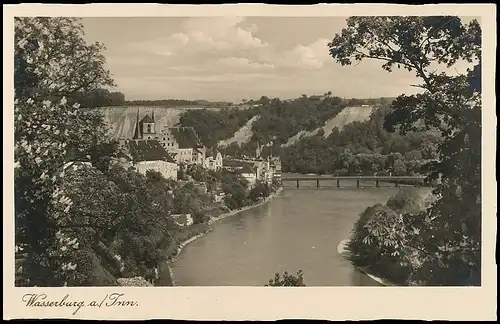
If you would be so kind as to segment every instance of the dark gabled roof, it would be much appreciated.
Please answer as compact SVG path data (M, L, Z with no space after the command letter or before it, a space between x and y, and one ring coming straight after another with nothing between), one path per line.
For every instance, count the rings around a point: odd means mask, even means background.
M134 162L147 161L156 161L160 160L175 163L175 162L171 156L162 146L159 141L155 140L134 140L128 141L125 145L131 155Z
M213 149L207 149L206 152L206 157L216 157L219 152L217 149L211 148Z
M122 149L118 150L116 157L119 158L125 158L127 160L131 160L131 156L122 150L120 150ZM125 145L127 145L126 143Z
M254 168L249 165L244 165L242 169L239 170L241 174L242 173L255 173L255 172Z
M177 128L172 128L170 129L174 137L178 143L180 149L196 148L201 146L200 145L199 140L193 128L189 127L181 127Z
M211 151L207 151L205 156L207 157L205 158L214 157L214 159L217 155L217 154Z
M146 116L142 118L140 122L141 124L144 123L154 123L154 120L148 115L146 115Z
M235 160L227 159L223 159L223 166L233 167L238 168L242 168L246 166L251 167L253 167L253 163L252 162L248 162Z

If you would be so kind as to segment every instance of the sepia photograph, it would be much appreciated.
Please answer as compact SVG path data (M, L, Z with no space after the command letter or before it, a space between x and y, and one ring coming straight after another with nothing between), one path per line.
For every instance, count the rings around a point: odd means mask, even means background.
M13 167L14 286L18 288L63 287L138 287L161 288L176 287L326 287L482 287L482 217L496 217L482 213L483 27L481 15L379 15L311 16L247 15L240 14L204 16L15 16L13 24ZM21 301L27 307L44 306L50 297L33 293Z

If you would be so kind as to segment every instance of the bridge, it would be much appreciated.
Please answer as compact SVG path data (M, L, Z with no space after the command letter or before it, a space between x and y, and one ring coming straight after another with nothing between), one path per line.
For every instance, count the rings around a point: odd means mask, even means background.
M356 180L358 189L360 186L360 180L371 181L375 181L376 187L380 189L380 182L394 182L395 186L399 187L400 182L405 181L413 181L418 184L422 184L426 176L286 176L281 178L282 182L297 182L297 188L299 188L300 181L316 181L318 189L320 185L320 181L329 181L336 180L337 189L338 187L339 189L341 180Z

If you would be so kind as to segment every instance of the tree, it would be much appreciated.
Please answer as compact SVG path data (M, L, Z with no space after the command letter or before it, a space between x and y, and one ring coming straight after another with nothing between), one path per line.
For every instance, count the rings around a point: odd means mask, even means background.
M249 197L252 201L256 201L260 198L264 198L270 195L270 190L267 184L263 182L258 180L255 186L251 189L249 193Z
M100 43L87 44L84 39L83 27L79 19L64 17L51 18L47 17L24 17L15 19L15 86L16 98L26 97L48 99L49 97L68 98L78 94L87 93L100 87L114 85L109 72L105 67L105 58L103 54L105 47Z
M481 91L480 83L481 59L481 28L475 19L466 25L457 17L438 16L434 17L352 17L348 19L347 27L337 34L329 45L331 55L343 66L367 59L378 59L385 63L381 66L390 73L395 66L415 73L423 81L418 86L423 92L410 96L402 95L392 102L392 110L386 118L384 126L389 131L397 130L402 134L420 129L423 125L425 129L437 129L440 133L441 141L437 149L438 159L428 165L430 172L429 181L440 178L441 182L433 192L438 198L426 212L424 220L419 224L420 244L425 252L421 256L423 263L419 270L426 283L449 285L476 284L480 283L481 245ZM433 64L443 64L450 68L460 60L476 64L473 70L469 69L467 73L453 76L433 71Z
M14 114L15 162L15 203L16 245L21 246L28 256L25 276L31 280L28 285L63 285L75 270L75 265L69 261L78 241L64 225L68 220L73 203L62 189L65 162L76 159L83 159L90 155L93 147L108 140L108 132L104 125L102 114L94 110L82 110L74 103L76 94L86 93L96 88L113 84L109 72L104 68L105 59L102 53L103 47L100 43L86 44L83 38L83 28L76 18L62 18L29 17L15 19L15 66L14 70L15 92Z
M402 159L398 159L394 161L393 168L394 172L396 176L402 176L406 175L407 171L407 169L405 163Z
M87 93L83 93L78 96L77 100L81 107L86 108L104 107L113 106L119 106L125 104L125 94L118 92L111 92L106 89L96 89Z
M298 287L304 287L306 286L303 281L303 274L302 270L299 270L296 275L297 276L294 276L285 271L282 276L278 273L276 273L274 278L270 280L269 279L269 283L265 286L277 287L281 286Z

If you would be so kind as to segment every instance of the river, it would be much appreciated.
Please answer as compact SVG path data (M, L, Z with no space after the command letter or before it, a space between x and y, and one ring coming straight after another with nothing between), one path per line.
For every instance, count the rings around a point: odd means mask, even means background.
M375 188L373 184L364 184L370 187L355 188L356 183L343 182L341 188L335 188L333 183L316 188L316 181L303 182L298 190L294 182L286 183L280 195L267 204L248 210L222 220L213 225L213 231L186 246L172 265L175 286L264 286L277 272L281 273L285 271L294 274L300 269L304 272L304 283L308 286L377 286L378 284L355 268L338 254L337 249L339 242L347 238L360 213L369 206L379 203L385 203L398 189L389 184L381 188Z

